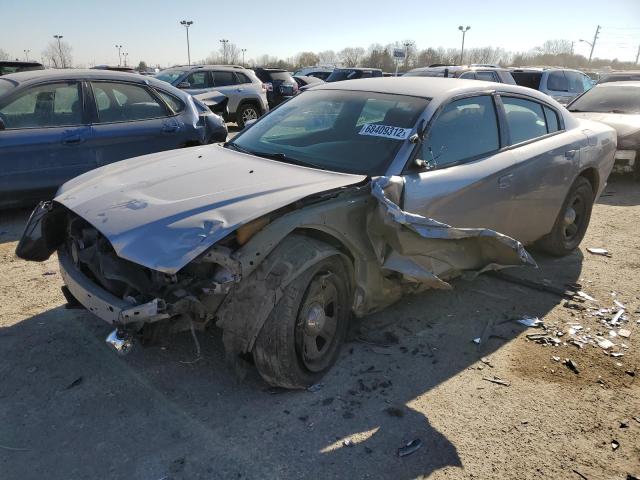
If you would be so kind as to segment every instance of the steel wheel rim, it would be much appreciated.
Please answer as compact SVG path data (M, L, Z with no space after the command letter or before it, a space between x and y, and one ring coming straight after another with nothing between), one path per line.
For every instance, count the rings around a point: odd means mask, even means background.
M319 372L327 368L331 362L338 338L338 320L340 315L339 294L336 284L332 281L329 274L315 276L309 286L300 307L296 324L295 335L297 352L305 368L312 372Z
M257 112L254 108L250 107L245 109L244 109L242 113L242 118L243 122L245 122L249 120L257 119L258 117Z
M578 235L579 235L586 212L586 205L582 198L578 195L575 195L565 211L563 220L564 224L563 230L563 234L565 242L569 243L575 240Z

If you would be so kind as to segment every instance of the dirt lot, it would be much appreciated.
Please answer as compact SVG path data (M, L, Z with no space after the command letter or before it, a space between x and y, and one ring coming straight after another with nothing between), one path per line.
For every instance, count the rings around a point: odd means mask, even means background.
M0 212L0 479L75 479L322 478L547 479L625 479L629 473L640 477L640 327L640 241L640 186L624 179L614 179L596 206L584 248L565 259L554 259L534 254L541 268L513 273L558 285L579 281L597 301L583 304L611 308L615 299L627 306L629 338L610 338L625 355L614 359L597 346L546 346L526 340L526 334L545 332L511 321L524 315L539 316L550 328L548 333L566 332L559 340L570 340L567 323L579 323L588 335L611 330L583 311L566 308L560 297L484 276L472 282L456 281L454 290L410 297L383 312L365 319L360 340L347 344L338 363L317 392L282 392L267 388L254 371L241 383L224 365L219 334L214 331L199 336L204 358L193 364L194 346L189 334L179 336L169 347L138 348L127 357L116 357L103 342L110 328L83 310L65 310L55 258L41 264L19 261L13 252L28 211ZM397 457L397 448L418 437L423 446L410 456ZM612 258L588 254L587 246L609 248ZM561 363L567 357L578 365L577 374ZM482 379L495 376L508 382L508 387Z

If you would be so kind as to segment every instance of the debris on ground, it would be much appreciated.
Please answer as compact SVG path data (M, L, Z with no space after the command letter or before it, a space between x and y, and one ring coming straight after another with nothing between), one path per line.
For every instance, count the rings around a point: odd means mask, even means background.
M612 256L607 249L603 248L600 248L588 247L587 250L590 253L596 255L605 256L610 258Z
M602 338L604 339L599 340L598 342L598 346L604 350L607 350L615 346L615 344L611 341L608 339Z
M74 380L68 385L65 388L65 390L68 390L75 387L79 385L83 382L83 377L81 376Z
M518 323L523 325L527 327L535 328L540 327L544 325L542 321L537 317L525 317L517 320L516 319L517 323Z
M507 381L495 376L491 377L483 377L482 379L489 382L504 386L510 386L510 382Z
M42 276L50 276L58 274L54 271L44 271L46 272L42 273Z
M343 445L343 446L348 447L352 447L354 446L354 442L350 439L346 439L342 441Z
M618 441L614 439L614 440L611 441L611 446L614 451L618 449L620 445Z
M399 457L402 457L410 455L414 453L422 447L422 442L418 437L398 449L397 453Z
M493 366L489 359L487 357L483 357L480 359L482 363L483 363L491 368L493 368Z
M627 329L619 329L617 333L617 335L623 338L629 338L631 334L631 331Z
M307 391L310 392L314 393L322 389L324 385L320 383L319 383L311 385L307 389Z
M577 364L572 360L568 358L567 357L563 363L568 369L572 371L576 374L579 374L579 370Z
M481 342L481 337L477 337L472 340L474 344L480 344Z

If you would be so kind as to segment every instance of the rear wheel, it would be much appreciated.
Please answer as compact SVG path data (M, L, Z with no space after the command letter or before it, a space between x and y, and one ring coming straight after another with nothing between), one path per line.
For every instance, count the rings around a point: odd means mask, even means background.
M256 341L253 352L254 359L257 369L265 381L272 385L288 388L305 388L317 382L335 363L347 331L350 308L349 284L346 270L341 260L337 257L330 257L319 262L305 271L285 289L282 297L268 317Z
M590 219L594 198L593 188L590 182L584 177L578 177L567 194L561 210L550 234L545 237L540 243L541 249L555 256L564 256L570 254L581 242L586 232Z
M240 129L244 128L247 121L252 120L259 118L260 114L258 107L253 104L242 104L238 109L236 113L236 120L237 124Z

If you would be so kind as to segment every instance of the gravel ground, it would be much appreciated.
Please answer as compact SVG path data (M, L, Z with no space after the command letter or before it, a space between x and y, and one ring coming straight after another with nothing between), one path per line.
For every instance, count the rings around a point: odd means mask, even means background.
M110 328L83 310L65 310L56 260L31 264L16 258L13 253L28 211L0 212L0 479L94 479L305 478L562 479L624 479L640 475L640 333L639 252L640 189L637 183L615 177L596 206L583 248L566 258L556 259L534 254L541 268L513 271L517 275L561 286L578 281L594 299L577 307L615 308L614 299L625 305L630 338L608 337L609 328L590 310L568 309L561 298L485 275L471 282L457 281L453 291L436 291L410 297L362 322L361 340L347 343L337 364L317 392L286 392L270 390L252 370L242 383L224 365L219 331L199 334L204 358L193 364L195 350L189 334L177 336L168 347L137 348L127 357L116 357L103 342ZM624 356L614 357L591 343L581 349L570 343L569 324L583 326L576 336L604 334ZM544 333L567 344L548 346L527 340L526 334ZM541 318L549 329L527 328L512 320L528 315ZM398 457L397 449L417 438L422 447L409 456ZM606 247L613 257L594 256L585 247ZM577 374L562 363L568 358L578 366ZM496 376L508 385L490 382Z

